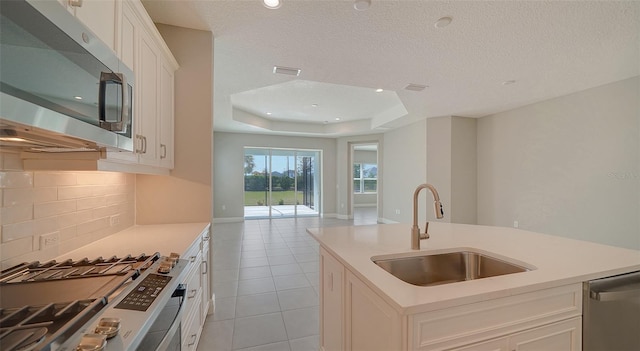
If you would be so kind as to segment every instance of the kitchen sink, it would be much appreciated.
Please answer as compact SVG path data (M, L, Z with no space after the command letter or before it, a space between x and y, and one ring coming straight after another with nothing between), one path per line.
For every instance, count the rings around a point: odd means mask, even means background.
M418 255L411 253L405 256L383 257L371 257L374 263L399 279L411 284L419 286L432 286L485 278L528 271L532 269L523 266L505 261L482 253L464 250L446 253Z

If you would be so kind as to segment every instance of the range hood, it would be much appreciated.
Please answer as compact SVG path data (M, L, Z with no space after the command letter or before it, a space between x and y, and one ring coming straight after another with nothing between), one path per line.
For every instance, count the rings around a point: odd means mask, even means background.
M132 140L90 124L78 120L68 116L4 93L0 93L0 147L4 150L39 152L62 152L99 151L107 149L122 150L132 150L133 146Z

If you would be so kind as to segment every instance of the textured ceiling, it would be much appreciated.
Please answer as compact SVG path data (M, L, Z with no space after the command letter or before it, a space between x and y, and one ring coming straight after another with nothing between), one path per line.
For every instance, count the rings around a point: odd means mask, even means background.
M214 130L331 136L370 133L411 123L424 118L450 115L479 117L639 75L640 71L640 1L622 1L375 1L367 11L355 11L352 1L284 1L280 9L268 10L257 0L239 1L143 0L144 4L155 22L212 31L214 36ZM272 74L275 65L302 69L300 77ZM433 23L443 16L452 16L453 22L445 28L436 28ZM325 109L323 113L304 111L312 99ZM402 89L409 83L428 85L424 91L416 92ZM401 110L396 103L379 107L381 99L390 96L399 98ZM358 92L370 92L345 104L345 95ZM315 86L317 89L295 89L296 86ZM377 88L386 89L381 95L374 92ZM268 95L279 89L277 98ZM513 85L502 83L514 79ZM318 120L332 123L319 125Z

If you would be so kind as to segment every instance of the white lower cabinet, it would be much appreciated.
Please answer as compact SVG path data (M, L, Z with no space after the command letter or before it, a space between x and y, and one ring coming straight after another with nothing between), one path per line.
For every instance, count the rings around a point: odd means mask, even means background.
M321 351L344 350L426 350L491 351L505 350L512 351L581 351L581 336L582 292L580 283L547 289L420 313L402 314L325 249L321 247L320 256L321 281L320 330Z
M208 289L208 279L204 279L208 260L209 250L204 248L204 244L208 245L209 241L209 227L195 240L187 251L183 254L182 258L189 261L188 272L183 282L186 286L186 295L183 308L184 308L181 324L182 350L196 350L206 315L202 313L203 309L208 308L208 300L204 295L204 291Z
M344 287L343 283L344 277L344 267L332 256L322 249L320 255L320 262L322 273L320 277L320 291L321 305L320 309L321 331L321 336L320 343L322 348L327 351L337 351L344 350L343 320L344 316Z
M462 347L450 349L448 350L463 351L577 351L581 350L581 331L582 319L578 317L525 331L520 333L516 333L509 336L472 344Z

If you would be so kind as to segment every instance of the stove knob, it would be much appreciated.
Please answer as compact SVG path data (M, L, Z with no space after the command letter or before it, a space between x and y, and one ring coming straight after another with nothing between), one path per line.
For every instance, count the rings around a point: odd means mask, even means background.
M180 256L178 253L172 252L169 257L173 259L177 260L181 257Z
M107 336L99 334L84 334L80 342L76 347L76 351L103 351L107 344Z
M172 267L171 264L161 263L157 270L158 273L166 274L170 273Z
M120 329L120 325L121 321L120 318L112 318L104 317L106 318L101 318L96 327L94 333L99 334L106 335L108 339L112 338L117 335Z

